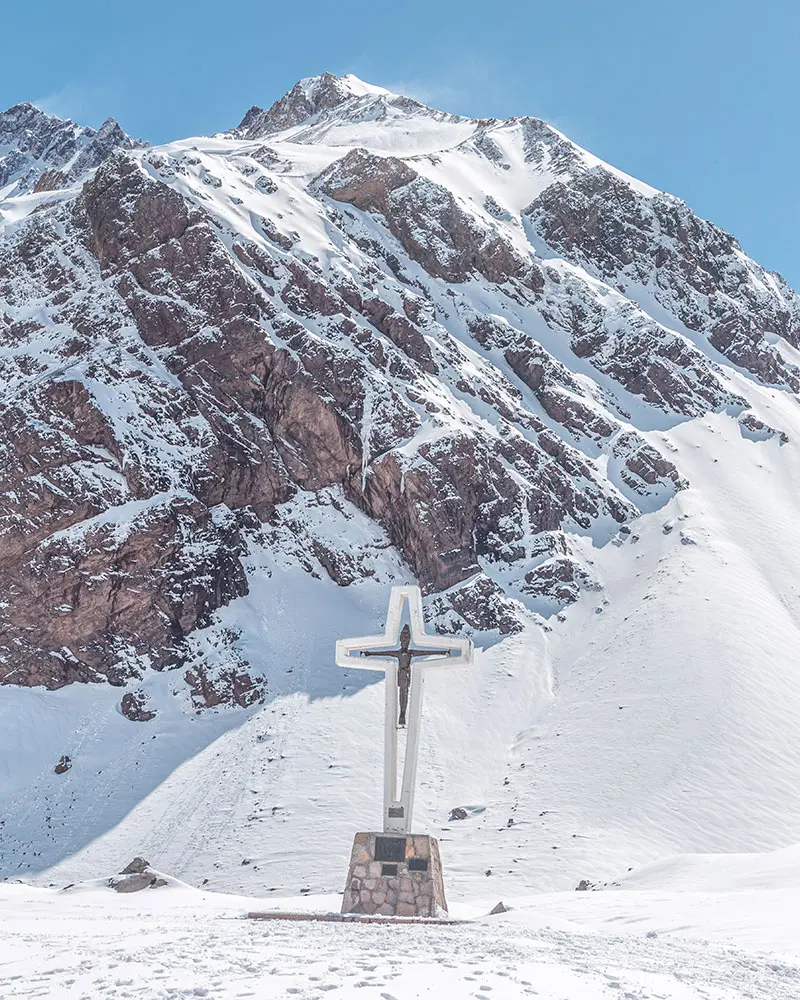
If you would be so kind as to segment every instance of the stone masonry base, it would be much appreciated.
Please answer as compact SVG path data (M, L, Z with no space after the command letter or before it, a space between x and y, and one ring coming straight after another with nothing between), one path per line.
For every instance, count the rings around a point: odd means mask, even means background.
M447 912L441 863L437 839L427 835L363 833L355 835L341 912L413 917L436 917Z

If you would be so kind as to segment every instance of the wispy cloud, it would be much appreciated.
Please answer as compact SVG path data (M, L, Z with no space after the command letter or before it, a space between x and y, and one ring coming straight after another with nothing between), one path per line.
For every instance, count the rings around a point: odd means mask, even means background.
M434 63L407 67L399 73L388 68L375 72L375 66L369 57L359 60L357 65L349 65L346 70L367 81L384 87L392 92L406 95L436 109L464 115L478 116L492 113L486 110L499 83L498 76L479 51L468 55L462 53L458 59L441 58Z
M449 111L458 108L464 104L468 96L458 85L450 81L440 81L429 79L419 79L411 78L382 84L390 91L410 97L424 104L434 108Z
M426 72L411 74L383 84L392 90L406 94L426 104L442 110L474 117L489 117L502 114L513 94L513 82L507 73L501 73L479 53L473 53L452 61L439 61L430 74Z
M114 114L111 89L107 86L96 86L90 87L80 84L68 84L59 89L34 99L32 103L50 114L63 118L70 118L82 124L97 127L110 115Z

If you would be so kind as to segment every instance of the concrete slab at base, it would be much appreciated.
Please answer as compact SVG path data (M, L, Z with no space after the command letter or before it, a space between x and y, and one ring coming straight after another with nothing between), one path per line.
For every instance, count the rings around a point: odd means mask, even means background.
M293 912L277 911L255 911L246 913L247 919L305 922L333 922L355 924L385 925L398 926L423 924L429 926L454 926L468 923L468 920L461 920L444 917L436 918L427 918L417 917L401 918L389 916L357 914Z
M441 862L437 839L426 835L363 832L355 835L341 913L346 913L412 917L436 917L447 913Z

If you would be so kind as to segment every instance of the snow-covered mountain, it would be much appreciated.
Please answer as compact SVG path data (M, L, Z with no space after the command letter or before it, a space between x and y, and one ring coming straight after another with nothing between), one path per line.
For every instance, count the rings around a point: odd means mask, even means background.
M458 888L489 878L537 889L617 876L631 866L677 852L772 849L800 840L800 676L797 671L800 426L800 303L785 281L748 258L733 238L676 200L602 162L539 119L475 120L444 113L355 79L329 75L303 80L267 110L254 106L231 131L147 149L109 122L96 134L22 104L0 116L0 385L0 564L6 584L0 606L0 869L7 875L60 865L79 877L135 852L185 879L231 889L333 889L354 830L374 825L379 795L380 687L333 666L333 639L379 625L391 582L421 581L432 628L472 631L482 652L474 672L430 683L419 823L440 833L448 871ZM469 818L446 823L455 805Z
M37 192L51 190L82 179L116 150L130 150L147 145L126 135L114 118L108 118L98 130L50 115L28 102L11 107L0 115L0 199L4 200L30 191Z

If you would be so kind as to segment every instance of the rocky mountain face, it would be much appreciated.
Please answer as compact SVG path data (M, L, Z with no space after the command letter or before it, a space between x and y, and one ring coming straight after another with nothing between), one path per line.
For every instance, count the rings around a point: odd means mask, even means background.
M146 144L127 135L113 118L108 118L98 130L77 125L70 120L64 120L46 113L29 103L21 103L0 114L0 192L5 197L60 188L83 178L117 149L129 150L143 148Z
M508 633L554 614L597 582L584 543L624 542L638 516L663 505L689 482L660 442L659 431L715 411L740 420L743 434L780 434L750 411L747 381L795 392L800 378L791 349L800 346L800 304L784 281L747 258L735 240L679 202L601 163L539 119L471 120L439 112L349 77L303 80L266 111L256 107L229 133L144 149L110 120L96 133L21 104L0 116L0 566L5 584L0 606L0 682L51 687L100 680L126 688L121 707L133 720L151 717L135 684L146 670L180 669L197 707L258 700L263 685L216 612L249 591L248 553L278 550L301 570L350 586L367 577L419 579L435 627ZM318 531L320 511L338 530Z

